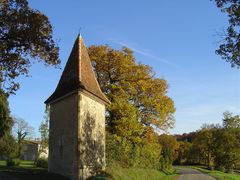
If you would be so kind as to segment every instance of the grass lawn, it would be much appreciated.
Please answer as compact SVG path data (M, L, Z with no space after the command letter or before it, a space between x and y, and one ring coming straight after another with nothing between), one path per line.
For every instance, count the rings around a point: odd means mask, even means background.
M0 161L0 166L6 166L6 161Z
M171 180L176 179L176 178L178 175L176 171L168 171L164 172L153 169L149 169L133 168L129 168L113 167L110 167L106 168L106 174L108 174L104 177L98 176L91 179L96 180L106 180L104 179L111 180L153 180Z
M69 180L69 179L59 175L51 173L48 172L47 169L35 167L33 162L31 161L21 161L20 165L11 167L6 166L6 162L4 161L0 161L0 172L3 172L8 174L19 179L20 180Z
M240 174L234 173L225 173L220 171L214 170L209 170L205 167L201 166L188 166L195 169L196 169L200 171L208 174L214 177L218 180L240 180Z
M106 172L105 171L103 176L97 176L89 179L98 180L148 180L146 179L153 180L171 180L175 179L178 175L176 171L166 171L164 172L152 169L130 168L123 168L119 166L115 167L107 167ZM35 167L33 162L31 161L21 161L20 165L18 166L11 167L7 167L5 161L0 161L0 172L4 172L12 176L16 177L20 180L68 180L68 179L62 176L56 174L48 173L47 169L39 168Z
M33 168L34 166L34 162L32 161L21 161L19 166L21 167L25 167L28 168L26 167Z

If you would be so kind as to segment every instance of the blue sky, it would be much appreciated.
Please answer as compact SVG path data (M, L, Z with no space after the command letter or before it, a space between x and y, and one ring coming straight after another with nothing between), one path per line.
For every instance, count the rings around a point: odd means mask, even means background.
M44 102L47 98L55 89L70 52L80 27L86 45L98 44L107 44L115 48L120 48L124 45L132 49L137 60L145 64L152 66L158 77L165 78L169 84L169 90L168 94L174 101L177 110L175 114L176 122L176 127L169 132L172 133L179 133L195 131L200 128L203 123L221 123L222 119L222 113L227 110L231 111L235 114L240 114L240 98L239 94L240 88L240 70L234 69L227 63L214 53L220 38L216 35L225 27L227 27L227 17L216 8L214 2L207 0L185 0L181 1L175 0L169 1L165 0L139 1L135 0L129 1L125 0L117 1L104 0L100 1L94 0L83 1L71 0L68 1L46 0L37 1L31 0L29 2L31 7L39 10L43 13L48 16L54 28L54 38L57 39L60 49L60 57L62 61L62 69L55 69L51 67L46 68L42 63L35 63L31 69L31 77L18 77L21 87L17 94L10 97L10 107L13 115L24 119L37 130L43 118L45 105Z

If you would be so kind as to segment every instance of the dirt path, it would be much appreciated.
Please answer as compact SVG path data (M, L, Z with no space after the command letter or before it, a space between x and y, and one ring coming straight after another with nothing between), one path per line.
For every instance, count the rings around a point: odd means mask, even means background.
M181 175L176 179L179 180L214 180L216 179L207 174L203 174L203 173L197 170L189 168L182 168L178 167L175 169L179 170L179 171Z

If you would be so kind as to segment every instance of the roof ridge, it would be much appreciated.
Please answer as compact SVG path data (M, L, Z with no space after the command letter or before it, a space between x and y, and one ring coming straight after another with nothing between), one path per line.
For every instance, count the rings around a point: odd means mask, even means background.
M61 76L56 89L52 95L44 102L46 103L50 103L57 99L77 90L83 89L89 92L102 100L107 104L110 104L110 102L101 90L100 86L95 75L95 73L92 66L91 61L89 56L81 34L78 34L67 62Z
M88 53L86 53L88 57L87 59L86 57L86 61L90 61L89 62L91 65L90 70L93 75L93 77L96 82L97 87L99 91L106 100L110 102L106 96L102 91L97 79L93 68L91 62L90 58ZM81 35L81 33L79 37L80 39L80 52L82 52L82 48L86 48L87 51L87 49L84 42L84 41ZM80 70L80 83L82 80L82 76L81 67ZM80 64L81 62L81 61L83 53L80 53Z

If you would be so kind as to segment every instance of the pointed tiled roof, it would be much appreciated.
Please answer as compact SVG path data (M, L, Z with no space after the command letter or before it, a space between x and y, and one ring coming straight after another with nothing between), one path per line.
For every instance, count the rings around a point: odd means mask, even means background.
M105 102L106 104L110 104L110 102L107 98L102 92L99 85L94 73L88 53L83 41L83 40L80 34L76 40L73 47L70 55L66 65L56 89L52 95L45 101L46 105L72 92L74 92L81 89L86 91L92 95L93 95Z

